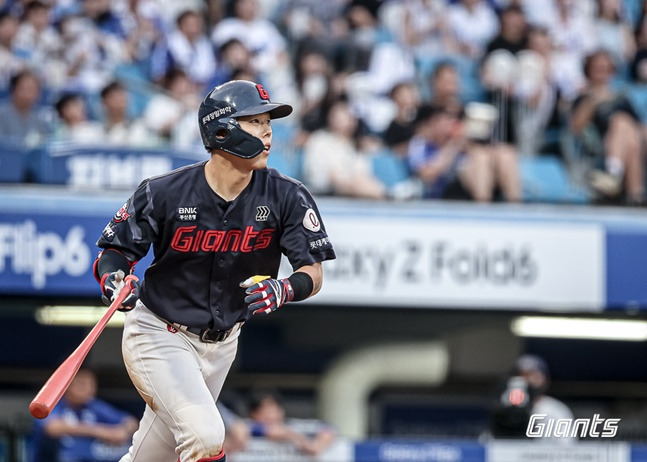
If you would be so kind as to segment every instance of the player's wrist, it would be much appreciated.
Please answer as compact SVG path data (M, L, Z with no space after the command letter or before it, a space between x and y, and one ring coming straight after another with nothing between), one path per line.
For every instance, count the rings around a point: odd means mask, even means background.
M106 288L106 281L110 275L111 274L107 272L103 274L100 279L100 287L102 294L107 295Z
M282 296L281 305L288 302L292 301L294 298L294 290L289 278L279 279L279 282L282 286Z
M312 293L314 285L314 282L312 278L309 274L302 271L297 271L287 278L289 282L292 289L293 295L290 301L301 301L307 299Z

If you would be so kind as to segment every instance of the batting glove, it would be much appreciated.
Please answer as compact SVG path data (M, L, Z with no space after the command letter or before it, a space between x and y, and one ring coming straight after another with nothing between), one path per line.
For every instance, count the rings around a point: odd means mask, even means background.
M106 305L110 305L117 297L125 285L124 277L125 277L123 270L117 270L119 271L104 274L101 280L102 300ZM138 294L140 285L138 279L132 274L132 289L129 295L123 301L119 311L128 311L134 308L135 304L138 299Z
M240 286L246 288L246 296L244 300L248 305L248 309L254 314L264 313L268 314L294 298L294 291L290 282L287 278L278 280L270 278L267 276L253 276L242 282Z

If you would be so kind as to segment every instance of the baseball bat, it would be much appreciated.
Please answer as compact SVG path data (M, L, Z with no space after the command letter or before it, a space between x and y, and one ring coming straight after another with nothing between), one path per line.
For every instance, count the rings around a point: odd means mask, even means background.
M70 354L52 374L31 402L29 408L30 413L34 418L43 419L50 414L67 389L80 368L85 358L113 315L133 289L133 280L137 277L130 275L125 278L125 284L115 300L111 303L106 312L76 349Z

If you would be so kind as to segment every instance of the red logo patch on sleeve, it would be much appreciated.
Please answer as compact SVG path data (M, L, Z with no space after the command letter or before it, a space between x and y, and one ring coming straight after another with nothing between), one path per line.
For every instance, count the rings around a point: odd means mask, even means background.
M269 100L270 98L269 93L265 90L261 84L256 84L256 88L258 91L261 98L261 99L265 100Z
M129 212L128 214L129 203L130 205L130 200L128 200L116 213L113 218L114 223L119 223L124 221L128 219L130 216Z

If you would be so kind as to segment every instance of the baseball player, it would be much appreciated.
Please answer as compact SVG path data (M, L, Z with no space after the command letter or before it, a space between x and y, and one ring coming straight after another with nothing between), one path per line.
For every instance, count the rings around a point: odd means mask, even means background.
M317 293L322 285L322 262L336 257L312 196L301 183L266 166L272 141L271 119L286 117L293 111L290 105L271 102L267 91L259 84L247 81L230 81L212 90L199 107L198 120L203 142L211 158L144 181L105 227L97 243L102 250L93 267L105 301L113 300L124 285L124 276L132 272L133 267L153 245L154 258L141 284L137 284L122 305L128 311L123 332L122 351L125 365L133 383L146 403L145 411L128 453L120 462L167 461L193 462L226 461L223 447L224 425L215 403L235 356L241 326L255 314L272 312L287 302L303 300ZM290 277L277 279L281 254L285 254L294 270Z

